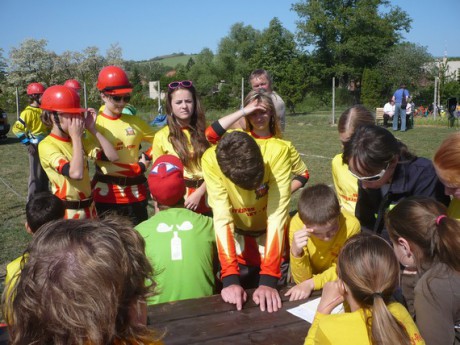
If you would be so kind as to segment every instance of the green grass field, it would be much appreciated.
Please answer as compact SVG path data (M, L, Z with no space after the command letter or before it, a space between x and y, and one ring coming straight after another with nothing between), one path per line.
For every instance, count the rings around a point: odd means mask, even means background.
M157 61L167 66L173 68L175 68L177 65L178 64L186 65L190 58L196 56L194 55L185 55L181 56L176 56L165 58Z
M28 174L28 156L25 148L14 137L10 130L8 141L0 142L0 243L0 277L4 276L6 264L21 254L30 238L26 233L24 229ZM286 128L285 138L293 142L309 169L311 177L309 184L320 183L332 184L331 169L330 170L331 160L341 149L336 126L331 125L331 116L327 112L304 114L305 115L288 116ZM447 128L447 121L442 120L434 121L429 121L425 119L416 119L415 129L402 133L397 132L397 137L407 144L412 151L420 156L431 158L439 145L446 136L457 129ZM297 196L294 196L291 202L291 209L296 208ZM11 115L9 120L12 125L16 117ZM208 121L214 120L218 114L213 114Z

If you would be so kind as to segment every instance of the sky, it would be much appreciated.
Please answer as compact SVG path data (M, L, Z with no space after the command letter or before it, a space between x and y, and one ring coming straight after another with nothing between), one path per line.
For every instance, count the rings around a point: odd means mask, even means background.
M3 50L3 56L7 58L11 47L18 47L27 38L48 40L47 49L60 54L65 51L81 51L90 46L98 46L103 56L110 45L118 43L123 51L123 58L127 60L146 60L159 56L182 52L186 54L198 53L204 48L208 48L215 52L221 39L229 34L232 24L242 22L259 30L267 29L271 19L278 17L284 27L293 33L296 32L297 13L290 9L294 0L172 0L113 0L109 1L93 0L0 0L0 46ZM405 40L427 47L428 52L437 57L444 56L447 51L447 57L460 57L460 0L390 0L391 4L398 6L408 13L413 20L411 32L403 34Z

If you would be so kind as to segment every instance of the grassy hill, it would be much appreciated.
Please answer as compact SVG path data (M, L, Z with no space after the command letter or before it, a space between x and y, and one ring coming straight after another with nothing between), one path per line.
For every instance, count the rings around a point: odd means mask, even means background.
M181 64L186 65L190 58L196 56L196 54L193 54L189 55L185 55L171 56L163 58L156 60L166 66L173 68L177 66L177 64Z

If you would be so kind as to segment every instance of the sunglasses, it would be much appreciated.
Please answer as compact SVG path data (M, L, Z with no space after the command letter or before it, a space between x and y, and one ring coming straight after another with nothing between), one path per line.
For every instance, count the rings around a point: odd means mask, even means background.
M172 90L176 89L180 87L189 88L193 86L193 85L192 81L188 80L184 80L186 81L175 81L168 84L168 88Z
M119 102L123 100L126 104L127 103L130 101L131 97L130 95L122 96L106 95L109 97L114 101L117 102Z
M387 170L388 168L390 163L389 162L385 168L381 170L381 172L375 175L366 177L359 176L354 173L349 169L351 175L360 181L364 181L369 182L377 181L381 179Z

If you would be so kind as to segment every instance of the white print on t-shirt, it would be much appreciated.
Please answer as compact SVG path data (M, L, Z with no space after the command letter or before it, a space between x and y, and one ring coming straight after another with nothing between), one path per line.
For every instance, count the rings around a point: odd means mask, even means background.
M182 249L181 240L178 235L178 231L174 231L174 236L171 240L171 260L182 260Z

